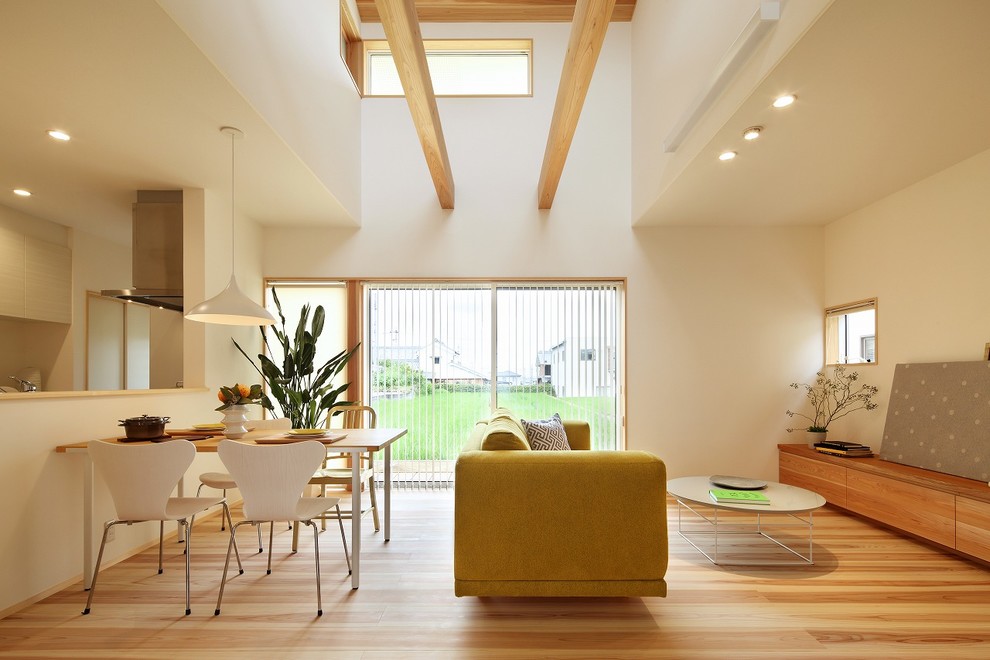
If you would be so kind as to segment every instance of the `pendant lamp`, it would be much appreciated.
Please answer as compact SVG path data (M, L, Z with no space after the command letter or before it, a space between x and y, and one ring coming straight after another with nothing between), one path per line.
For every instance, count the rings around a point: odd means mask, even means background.
M234 261L236 254L234 247L235 228L234 217L234 140L243 137L243 132L236 128L225 126L220 129L220 132L231 137L231 245L232 257L230 281L225 289L215 296L201 303L185 314L186 319L207 323L231 325L272 325L276 321L270 313L243 293L238 286L234 272Z

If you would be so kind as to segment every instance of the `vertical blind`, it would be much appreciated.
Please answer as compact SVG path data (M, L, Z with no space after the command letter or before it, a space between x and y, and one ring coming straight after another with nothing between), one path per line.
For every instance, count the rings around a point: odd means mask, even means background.
M565 419L582 419L591 422L593 449L616 449L621 445L620 320L621 283L365 282L367 371L365 399L378 411L379 425L406 427L409 432L393 449L393 473L398 485L441 487L451 484L454 460L476 422L497 406L509 407L522 419L543 419L558 413Z

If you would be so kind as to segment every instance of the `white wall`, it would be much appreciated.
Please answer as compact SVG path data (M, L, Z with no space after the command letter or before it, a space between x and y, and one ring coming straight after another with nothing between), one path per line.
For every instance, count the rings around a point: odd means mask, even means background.
M267 230L265 234L265 274L278 277L535 277L628 277L628 447L654 451L666 461L671 476L725 472L776 477L776 443L787 441L785 410L794 404L788 383L814 373L820 361L823 257L821 228L769 229L665 228L633 231L630 225L630 26L611 25L551 212L537 211L536 191L569 25L510 25L498 27L424 25L426 36L534 37L534 97L525 99L438 99L456 190L455 210L441 211L404 99L365 99L363 122L364 219L359 231Z
M870 413L855 413L835 426L844 436L879 448L895 364L911 362L983 360L984 345L990 340L990 309L983 286L990 282L990 264L985 253L990 237L990 151L986 151L828 225L825 231L826 272L825 291L828 306L876 296L878 300L877 366L859 368L863 382L880 386L879 409Z
M157 0L160 4L287 144L319 178L351 218L360 219L361 169L356 165L360 152L360 97L341 58L339 50L340 27L338 2L334 0L294 0L289 4L264 0ZM292 42L293 48L282 48L286 42Z

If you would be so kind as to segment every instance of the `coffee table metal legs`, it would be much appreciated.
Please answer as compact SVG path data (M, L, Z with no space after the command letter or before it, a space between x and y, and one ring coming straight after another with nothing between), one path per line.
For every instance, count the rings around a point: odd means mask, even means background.
M813 511L807 511L807 519L792 513L767 513L753 512L756 516L756 524L749 529L739 530L740 523L722 521L720 531L719 508L711 507L714 515L707 515L678 498L678 520L677 533L715 565L738 565L749 566L770 565L774 566L814 564L813 557ZM799 559L789 561L725 561L719 559L719 536L755 535L767 539ZM799 522L788 524L773 523L766 526L776 528L804 528L807 533L807 550L806 555L784 543L765 530L762 518L768 515L787 516ZM685 532L682 525L682 513L685 508L708 525L711 529ZM713 541L713 549L711 554L701 547L692 537L710 537ZM726 525L731 525L734 529L724 529Z

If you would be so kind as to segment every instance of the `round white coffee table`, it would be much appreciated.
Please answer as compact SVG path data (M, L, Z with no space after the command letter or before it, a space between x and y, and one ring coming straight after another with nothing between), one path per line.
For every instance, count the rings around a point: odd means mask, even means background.
M802 488L774 482L767 482L766 488L757 491L770 499L769 504L759 504L715 502L710 495L709 490L723 487L711 484L708 476L693 476L674 479L667 482L667 491L678 502L678 534L716 565L768 565L813 564L813 511L827 503L821 495ZM799 559L791 561L719 561L719 535L740 534L758 535L771 541ZM767 531L766 527L800 527L806 529L808 546L807 553L803 554L774 537ZM745 528L736 522L722 523L720 531L719 511L756 513L756 523ZM684 531L681 514L685 508L706 524L706 529ZM797 523L765 523L762 518L767 515L784 515ZM714 545L711 554L696 543L702 537L711 537Z

